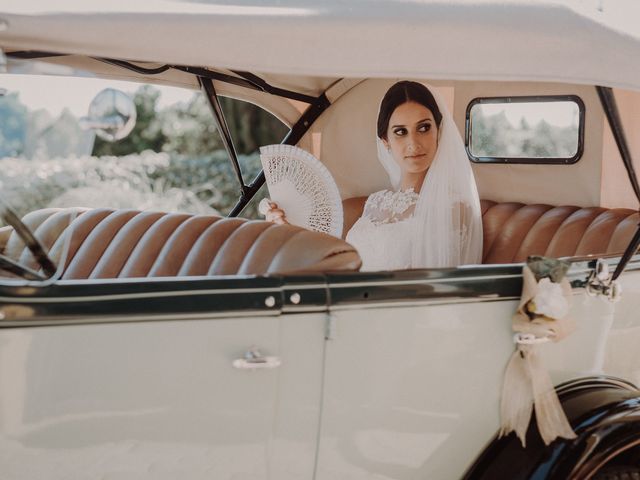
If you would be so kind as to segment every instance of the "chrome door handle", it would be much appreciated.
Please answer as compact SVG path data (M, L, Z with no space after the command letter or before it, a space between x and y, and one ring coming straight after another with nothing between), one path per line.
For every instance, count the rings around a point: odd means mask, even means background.
M263 356L254 346L245 353L243 358L237 359L232 362L233 367L239 369L270 369L275 368L281 365L281 360L275 356Z

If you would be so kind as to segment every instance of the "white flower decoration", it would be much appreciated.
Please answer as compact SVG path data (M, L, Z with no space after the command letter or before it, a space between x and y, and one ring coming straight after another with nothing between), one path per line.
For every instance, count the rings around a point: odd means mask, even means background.
M560 319L565 317L569 311L569 304L566 298L564 297L562 288L560 284L552 282L550 279L545 277L538 282L538 292L532 300L531 311L537 314L545 316L554 319Z

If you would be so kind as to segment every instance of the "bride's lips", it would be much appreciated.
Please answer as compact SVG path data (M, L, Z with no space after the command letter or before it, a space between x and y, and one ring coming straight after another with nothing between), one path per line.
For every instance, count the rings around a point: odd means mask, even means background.
M405 158L414 159L414 158L418 158L426 156L426 154L419 154L415 155L406 155Z

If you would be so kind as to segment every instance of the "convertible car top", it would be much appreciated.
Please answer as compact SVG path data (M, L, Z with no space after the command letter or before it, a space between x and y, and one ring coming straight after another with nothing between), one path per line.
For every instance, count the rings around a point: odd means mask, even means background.
M640 45L636 22L640 7L631 0L545 0L530 2L515 0L465 0L412 2L399 0L341 2L333 0L320 3L306 0L239 2L136 0L114 4L97 1L63 0L54 4L5 0L0 12L3 22L0 33L0 41L4 50L46 50L52 52L144 62L197 66L251 72L277 87L317 96L338 78L399 77L420 77L433 79L558 81L626 88L640 88L640 66L628 59L637 57Z

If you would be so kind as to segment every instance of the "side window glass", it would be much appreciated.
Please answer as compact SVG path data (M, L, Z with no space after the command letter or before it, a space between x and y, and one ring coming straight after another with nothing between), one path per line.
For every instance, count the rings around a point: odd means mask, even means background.
M250 184L262 170L259 154L259 148L265 145L281 143L290 129L273 115L252 103L223 96L220 101L236 150L241 171L246 184ZM262 218L257 209L258 202L268 194L266 186L263 186L241 213L242 218ZM238 185L236 181L233 187L235 193L234 202L238 200Z
M584 104L578 96L544 96L542 97L519 97L479 98L472 101L467 108L465 141L468 154L472 161L487 163L551 163L568 164L577 162L582 155L584 132Z
M201 92L181 88L81 77L66 77L2 74L0 78L0 187L2 195L21 216L31 211L52 206L59 207L75 206L148 209L226 215L238 200L240 188L216 126L206 98ZM224 98L223 105L239 155L240 164L247 184L260 172L259 145L281 142L288 129L273 116L250 103ZM136 123L126 137L112 141L105 140L90 127L97 122L87 122L89 106L94 98L105 89L115 89L129 96L135 105ZM242 215L257 215L255 207L250 207Z

